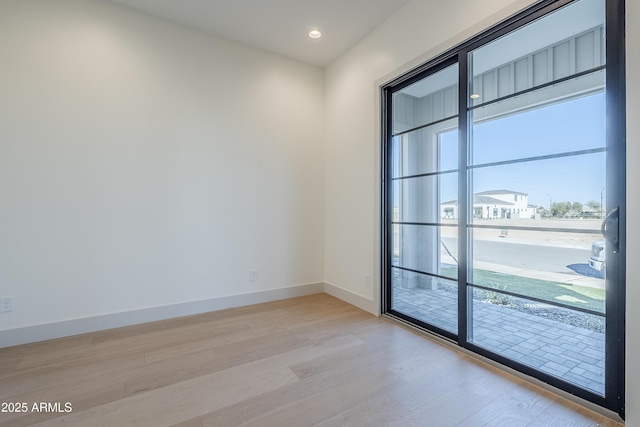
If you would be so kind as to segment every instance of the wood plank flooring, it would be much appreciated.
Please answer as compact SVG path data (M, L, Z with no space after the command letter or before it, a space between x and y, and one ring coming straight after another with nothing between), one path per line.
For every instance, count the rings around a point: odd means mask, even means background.
M466 426L622 426L611 420L388 321L380 319L325 294L297 298L13 347L0 350L0 404L27 403L27 413L0 412L0 426L180 426L185 427L228 426ZM71 412L33 412L33 403L59 403L63 411L67 402L71 404Z

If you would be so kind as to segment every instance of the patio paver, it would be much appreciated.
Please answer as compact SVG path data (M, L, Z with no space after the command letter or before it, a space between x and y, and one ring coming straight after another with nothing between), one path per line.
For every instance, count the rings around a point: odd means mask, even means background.
M473 308L472 343L508 357L514 360L560 378L566 381L599 394L604 395L604 372L605 340L604 333L590 330L521 311L508 307L474 299ZM393 309L457 334L457 292L443 289L406 289L399 286L393 286Z

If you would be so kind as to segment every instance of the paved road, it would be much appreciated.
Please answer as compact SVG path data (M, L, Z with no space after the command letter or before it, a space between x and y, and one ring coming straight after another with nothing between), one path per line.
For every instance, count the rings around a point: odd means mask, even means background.
M475 240L473 248L474 260L505 265L510 267L523 268L531 270L545 271L558 273L577 274L567 265L586 264L590 255L590 250L548 246L542 246L530 244L513 243L506 240ZM443 237L444 244L453 252L456 239Z

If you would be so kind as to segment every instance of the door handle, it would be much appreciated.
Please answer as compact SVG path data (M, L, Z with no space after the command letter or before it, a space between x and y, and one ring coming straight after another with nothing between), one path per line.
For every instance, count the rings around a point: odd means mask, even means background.
M612 253L618 253L619 249L619 208L616 207L609 212L603 221L601 227L601 232L606 242L612 250Z

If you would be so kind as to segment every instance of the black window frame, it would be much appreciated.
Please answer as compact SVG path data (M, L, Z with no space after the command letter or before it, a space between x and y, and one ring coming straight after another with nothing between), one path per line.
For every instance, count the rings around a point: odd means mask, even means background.
M624 257L612 270L607 267L607 280L619 286L607 286L606 295L607 322L605 352L606 356L604 397L468 342L467 338L468 303L467 274L469 230L467 226L469 210L468 179L458 179L459 210L458 237L458 250L460 254L458 276L458 333L454 334L391 310L391 285L392 233L393 209L391 197L391 178L390 150L392 134L392 94L456 62L459 68L458 113L459 153L467 153L469 129L471 125L468 105L469 93L468 60L470 52L556 10L580 0L543 0L444 52L380 87L382 139L381 150L381 268L382 285L381 312L411 324L427 332L436 334L464 348L547 383L562 390L615 412L625 419L625 332L626 274ZM607 192L607 206L618 206L619 252L626 255L626 170L624 160L626 156L625 15L625 0L605 0L606 61L607 147L607 188L616 190ZM467 157L460 154L458 167L460 171L467 169Z

